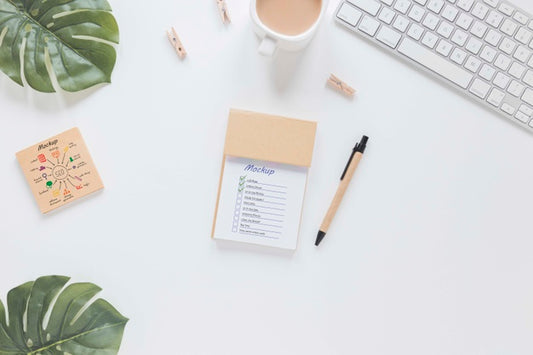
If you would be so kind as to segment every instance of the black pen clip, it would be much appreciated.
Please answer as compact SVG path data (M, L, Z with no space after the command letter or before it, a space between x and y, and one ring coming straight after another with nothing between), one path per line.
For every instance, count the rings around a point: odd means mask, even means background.
M356 144L354 148L347 164L345 168L341 177L341 181L343 180L346 174L351 163L356 152L360 152L362 155L365 151L367 142L369 138L367 136L363 136L360 142Z
M342 181L344 178L351 163L356 152L358 151L359 143L357 143L354 148L349 159L347 164L344 170L340 180Z

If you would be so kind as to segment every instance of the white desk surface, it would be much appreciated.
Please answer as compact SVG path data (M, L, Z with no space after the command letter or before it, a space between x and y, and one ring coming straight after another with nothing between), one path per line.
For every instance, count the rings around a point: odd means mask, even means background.
M533 163L533 136L353 35L332 21L338 1L330 1L328 14L311 46L302 55L280 55L272 62L256 54L258 40L252 31L246 0L227 0L233 24L223 27L214 1L111 1L122 32L113 84L74 95L43 95L21 88L0 74L0 180L2 200L0 207L0 294L3 300L10 288L46 274L70 275L74 281L91 281L105 288L101 295L131 319L124 336L120 354L365 354L410 355L533 354L533 309ZM210 239L228 108L234 107L319 121L314 160L310 172L298 250L293 254L244 245L220 244ZM102 193L46 216L40 214L16 160L14 152L74 126L80 127L107 188ZM334 193L351 148L363 133L371 137L367 152L332 227L320 248L313 246L319 224ZM324 85L331 71L359 89L355 100L348 100ZM169 44L164 31L174 24L190 56L181 62ZM529 0L515 2L533 13Z

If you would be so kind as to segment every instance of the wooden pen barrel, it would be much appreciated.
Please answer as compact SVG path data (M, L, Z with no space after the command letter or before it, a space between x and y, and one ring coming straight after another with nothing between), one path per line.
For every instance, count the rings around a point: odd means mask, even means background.
M361 152L356 152L347 170L343 180L341 180L333 200L324 219L320 228L320 231L328 233L327 232L334 217L341 203L345 193L347 189L361 159L363 155Z

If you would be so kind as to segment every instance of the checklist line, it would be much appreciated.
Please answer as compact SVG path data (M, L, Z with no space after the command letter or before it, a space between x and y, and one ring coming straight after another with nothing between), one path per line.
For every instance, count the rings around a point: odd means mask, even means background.
M273 192L274 193L287 194L287 193L283 191L267 190L266 189L261 191Z
M284 217L284 215L280 214L265 212L264 212L257 210L258 211L253 211L261 214L271 215L273 216Z
M259 231L263 232L272 233L281 234L281 232L277 231L268 230L253 228L246 228L246 229L255 231Z
M247 224L251 224L256 225L272 227L277 228L282 228L282 226L276 225L265 224L258 222L260 223L252 222L246 222Z
M287 186L277 185L272 184L260 183L255 183L258 185L268 186L281 188L286 189L287 189Z
M253 204L253 206L257 206L256 207L269 209L281 211L285 211L285 209L283 209L272 207L262 206ZM245 204L250 204L246 202L245 202Z
M245 214L247 213L242 213L242 216L249 218L255 219L259 219L269 221L282 223L284 222L283 220L271 219L267 218L257 217L251 215Z

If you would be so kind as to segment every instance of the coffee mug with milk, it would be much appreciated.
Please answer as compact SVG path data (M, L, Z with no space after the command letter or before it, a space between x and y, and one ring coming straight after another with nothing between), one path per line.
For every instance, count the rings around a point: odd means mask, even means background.
M266 56L272 56L277 49L292 51L297 51L306 47L313 37L326 10L328 0L251 0L251 6L250 11L256 34L262 39L259 49L259 53Z

